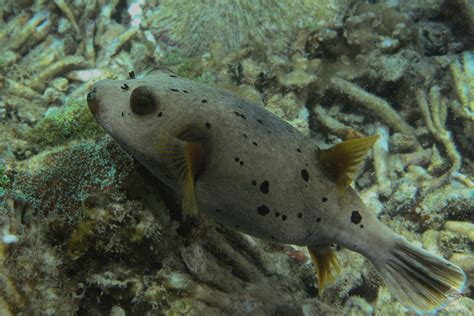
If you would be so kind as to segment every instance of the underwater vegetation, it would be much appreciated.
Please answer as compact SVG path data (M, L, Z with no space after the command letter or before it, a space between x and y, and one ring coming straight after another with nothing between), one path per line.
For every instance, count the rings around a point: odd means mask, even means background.
M308 251L298 246L274 244L232 231L202 217L192 220L182 215L179 199L98 128L86 105L85 96L95 82L104 78L125 79L132 69L139 76L157 66L167 67L180 75L229 90L256 103L293 125L321 148L361 136L376 134L380 136L353 186L382 222L408 239L462 267L468 278L467 287L441 313L471 314L474 309L474 242L472 234L474 219L474 105L474 4L471 0L375 1L325 1L307 0L299 7L287 1L261 1L259 6L248 6L252 1L233 1L231 11L224 0L211 7L207 1L29 1L0 1L0 314L179 314L212 315L278 314L287 315L346 314L401 314L407 312L382 283L371 265L361 256L344 249L336 250L343 271L321 295Z

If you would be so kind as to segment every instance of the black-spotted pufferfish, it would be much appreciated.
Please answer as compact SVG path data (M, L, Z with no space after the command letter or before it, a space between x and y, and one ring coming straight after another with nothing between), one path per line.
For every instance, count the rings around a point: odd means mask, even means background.
M373 136L346 141L326 150L320 150L305 136L289 124L266 110L227 91L209 87L178 76L166 70L156 70L143 77L126 80L103 80L96 83L87 98L90 109L101 126L122 146L153 174L183 197L182 208L187 213L204 212L211 218L231 229L235 229L250 235L276 242L307 246L317 270L320 293L338 270L337 258L329 245L336 244L362 254L375 266L387 286L405 306L417 312L431 312L441 308L450 301L452 292L462 293L467 278L461 269L443 258L414 245L382 224L349 185L366 153L377 139Z

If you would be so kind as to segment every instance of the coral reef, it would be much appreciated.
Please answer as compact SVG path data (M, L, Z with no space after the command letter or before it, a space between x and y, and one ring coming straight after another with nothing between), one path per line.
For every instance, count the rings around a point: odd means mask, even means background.
M271 243L225 229L203 218L184 218L174 193L143 169L96 125L83 100L94 81L105 78L125 78L132 69L138 75L156 66L168 67L180 75L234 91L281 117L304 133L321 149L341 141L375 133L380 137L353 186L383 222L402 235L462 266L469 279L464 293L452 293L456 299L441 312L470 315L474 309L474 264L472 227L474 206L473 34L474 5L468 0L378 1L306 0L297 5L290 1L265 0L255 7L252 1L117 1L0 1L0 314L153 314L236 315L401 314L407 312L383 286L370 264L361 256L344 249L336 249L343 271L321 296L306 248Z
M258 2L246 0L239 0L230 2L221 0L212 2L204 1L191 2L167 0L161 2L161 9L157 14L158 22L162 23L166 31L175 42L180 43L180 47L189 53L203 52L217 45L222 46L214 48L227 52L240 49L244 45L252 41L258 42L262 41L269 42L278 41L283 38L289 33L305 25L310 27L314 20L333 19L340 17L348 2L344 0L333 0L322 3L318 1L310 0L301 1L297 4L290 1L263 0Z

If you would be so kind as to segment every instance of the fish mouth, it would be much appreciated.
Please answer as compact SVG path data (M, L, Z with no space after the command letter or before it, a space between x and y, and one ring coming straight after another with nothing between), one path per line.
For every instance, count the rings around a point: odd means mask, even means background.
M110 130L111 125L106 122L108 121L101 116L105 115L100 113L101 107L100 97L98 96L99 92L97 85L94 85L93 89L89 92L87 93L86 98L89 109L95 118L98 124L108 133L110 133L111 129Z
M90 111L95 115L96 115L99 109L99 104L97 96L97 87L95 87L88 93L87 94L86 98Z

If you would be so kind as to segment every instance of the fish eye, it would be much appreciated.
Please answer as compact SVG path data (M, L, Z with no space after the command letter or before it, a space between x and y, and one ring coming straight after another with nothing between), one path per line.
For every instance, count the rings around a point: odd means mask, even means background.
M143 115L155 112L158 106L158 101L150 88L145 86L141 86L134 89L130 97L130 106L132 110L135 114Z

